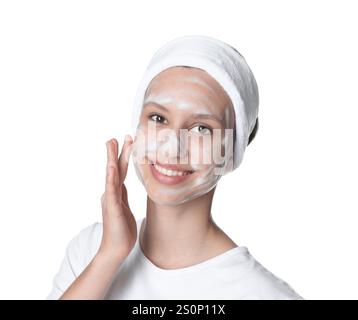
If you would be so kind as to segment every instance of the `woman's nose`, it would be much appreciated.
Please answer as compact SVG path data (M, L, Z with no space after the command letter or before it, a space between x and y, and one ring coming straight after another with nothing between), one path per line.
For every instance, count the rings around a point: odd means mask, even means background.
M187 134L185 134L185 129L181 129L177 130L170 130L166 132L165 133L163 141L161 144L161 149L160 147L162 154L166 157L170 159L179 159L186 158L188 150L187 149Z

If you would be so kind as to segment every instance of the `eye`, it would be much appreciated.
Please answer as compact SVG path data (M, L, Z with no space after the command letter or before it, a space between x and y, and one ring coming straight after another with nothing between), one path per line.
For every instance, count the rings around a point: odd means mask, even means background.
M206 135L210 135L212 132L211 128L201 125L198 125L194 127L190 130L193 130L193 132Z
M153 114L149 116L149 120L150 119L155 122L164 123L168 123L166 119L162 116L158 114Z

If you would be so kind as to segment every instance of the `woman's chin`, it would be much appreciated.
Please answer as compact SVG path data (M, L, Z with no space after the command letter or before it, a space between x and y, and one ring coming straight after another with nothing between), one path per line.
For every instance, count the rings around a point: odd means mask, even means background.
M161 190L150 188L150 190L147 189L147 193L149 198L155 203L159 205L170 205L168 206L178 205L190 200L190 195L182 194L184 193L170 194L164 191L166 190Z

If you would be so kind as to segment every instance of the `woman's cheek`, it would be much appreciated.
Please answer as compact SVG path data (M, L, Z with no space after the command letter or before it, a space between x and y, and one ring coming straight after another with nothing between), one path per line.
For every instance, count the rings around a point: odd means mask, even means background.
M233 162L233 148L232 133L228 133L226 132L224 136L222 138L214 140L213 147L214 151L213 152L214 163L215 163L217 168L216 170L217 174L223 175L231 171L232 170Z
M192 133L194 134L189 134L189 154L190 164L193 169L197 171L205 167L211 163L211 140L210 136L202 136Z
M147 131L145 135L146 139L146 150L149 158L155 158L156 156L158 146L157 143L157 133L156 126L154 125L150 125L147 127Z
M223 158L222 156L224 149L222 145L222 142L217 141L213 141L213 161L214 165L219 165L223 162Z
M132 156L134 161L139 164L143 163L144 160L146 155L146 139L145 134L141 127L138 127L137 129L135 138L133 143Z
M155 159L157 149L156 136L156 128L150 125L139 125L136 132L136 136L133 145L133 156L138 163L143 164L147 163L147 158L151 159Z

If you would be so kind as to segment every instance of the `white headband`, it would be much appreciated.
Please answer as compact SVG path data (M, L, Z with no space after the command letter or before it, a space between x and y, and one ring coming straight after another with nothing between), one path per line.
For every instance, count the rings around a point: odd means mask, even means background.
M209 74L223 87L230 98L235 109L236 136L234 148L234 152L233 169L237 168L242 161L245 150L248 143L249 136L255 125L258 115L259 97L257 83L250 69L243 56L233 47L219 40L206 36L195 35L180 37L168 42L155 53L150 62L139 85L135 99L133 111L132 126L134 137L138 126L143 106L143 101L146 90L151 81L155 76L169 67L180 66L185 66L196 67L204 70Z

